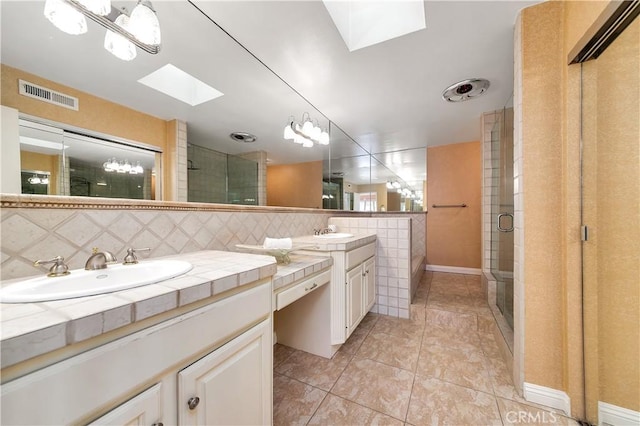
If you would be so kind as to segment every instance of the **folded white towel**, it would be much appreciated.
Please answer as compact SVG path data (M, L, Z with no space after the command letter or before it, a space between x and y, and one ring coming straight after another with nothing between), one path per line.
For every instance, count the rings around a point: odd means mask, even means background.
M293 245L291 238L272 238L266 237L262 248L269 249L291 249Z

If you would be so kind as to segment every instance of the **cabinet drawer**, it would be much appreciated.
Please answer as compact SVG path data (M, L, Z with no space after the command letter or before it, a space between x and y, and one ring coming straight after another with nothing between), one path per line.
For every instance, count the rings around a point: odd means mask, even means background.
M346 270L349 270L361 263L365 260L375 255L375 243L372 243L365 246L360 247L346 253Z
M331 277L331 270L326 271L307 279L303 280L291 287L281 292L276 295L276 310L279 310L294 302L296 300L324 285L330 281Z

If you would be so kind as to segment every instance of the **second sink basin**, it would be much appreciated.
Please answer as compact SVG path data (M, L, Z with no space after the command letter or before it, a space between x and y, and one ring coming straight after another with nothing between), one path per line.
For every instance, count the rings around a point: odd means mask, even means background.
M328 234L314 235L314 237L324 239L345 238L353 237L353 234L347 233L326 233Z
M0 303L21 303L40 302L103 294L160 282L184 274L194 267L189 262L177 260L151 260L132 265L111 265L105 269L90 271L82 269L72 270L70 275L59 277L50 277L44 276L20 281L0 289Z

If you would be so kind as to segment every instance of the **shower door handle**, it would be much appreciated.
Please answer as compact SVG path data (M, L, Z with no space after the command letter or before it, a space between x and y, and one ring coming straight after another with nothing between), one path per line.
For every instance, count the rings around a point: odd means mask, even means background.
M514 229L514 218L513 214L509 213L502 213L498 215L497 226L498 231L503 232L512 232ZM501 224L501 219L506 216L511 218L511 226L507 228L503 228Z

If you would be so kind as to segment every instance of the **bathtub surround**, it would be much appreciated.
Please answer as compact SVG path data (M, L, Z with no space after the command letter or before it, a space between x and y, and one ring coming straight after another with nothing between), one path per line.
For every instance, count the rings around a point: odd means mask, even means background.
M237 251L235 244L262 245L266 237L278 238L312 235L314 229L326 228L331 218L339 214L344 216L334 220L348 221L354 225L352 232L338 225L338 230L357 233L357 229L378 233L381 244L377 249L378 259L384 259L378 268L385 297L374 306L374 311L397 317L409 318L411 258L424 258L425 213L373 214L326 210L147 201L135 200L93 199L78 197L57 197L2 195L1 223L2 280L37 275L45 271L32 266L33 260L62 255L72 270L82 268L94 247L114 252L120 259L128 247L151 247L150 254L141 254L141 259L204 250Z

